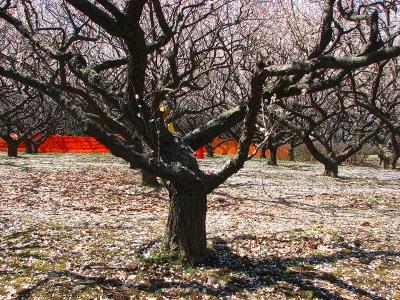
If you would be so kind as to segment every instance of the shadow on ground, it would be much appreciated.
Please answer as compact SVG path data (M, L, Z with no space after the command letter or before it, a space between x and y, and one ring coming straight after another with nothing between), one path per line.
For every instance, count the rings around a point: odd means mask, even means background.
M392 251L365 251L359 248L348 246L349 252L341 251L329 256L307 256L283 259L278 258L257 260L248 257L235 254L222 239L213 239L213 254L206 265L201 266L205 271L218 270L231 274L222 286L214 287L196 280L190 281L178 280L168 282L163 279L165 275L170 275L168 269L170 264L166 262L150 264L144 264L147 275L146 283L139 283L131 284L119 278L83 275L73 271L58 271L42 272L39 280L28 288L18 291L16 299L29 299L39 289L43 288L52 281L56 281L59 288L63 284L56 280L63 278L69 280L65 287L68 291L74 286L95 287L100 287L105 295L114 299L132 299L132 293L127 293L128 288L134 290L137 299L141 298L142 293L155 295L164 293L169 290L178 290L175 295L181 297L190 296L194 293L198 295L207 295L219 298L226 298L244 291L254 291L266 288L289 297L295 296L310 299L314 298L325 299L345 299L343 293L354 295L358 299L385 299L371 292L352 285L331 274L304 267L309 264L334 263L344 259L355 258L362 259L371 262L378 258L399 257L400 252ZM111 275L121 270L132 274L143 272L143 265L134 267L120 268L105 267ZM147 245L143 245L143 249L151 248L156 242L153 241ZM298 271L293 271L293 267L304 266ZM331 288L327 288L328 284Z

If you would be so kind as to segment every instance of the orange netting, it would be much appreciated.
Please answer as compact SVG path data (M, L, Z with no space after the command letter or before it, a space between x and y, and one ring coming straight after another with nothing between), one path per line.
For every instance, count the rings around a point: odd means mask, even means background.
M224 141L223 139L217 138L213 140L212 145L215 154L222 154L235 155L237 150L238 142L234 140L228 140ZM278 148L277 155L280 158L286 158L288 155L288 145L286 144ZM249 155L253 153L255 149L255 144L251 144L249 151ZM259 150L255 156L260 157L260 151ZM265 155L269 156L269 150L267 150Z
M53 135L48 137L44 143L39 147L39 153L48 152L70 152L74 153L85 152L102 152L100 153L109 152L107 148L95 139L91 137L79 136L67 136ZM7 145L4 141L0 139L0 151L7 151ZM25 144L21 142L17 148L22 151L25 149Z
M52 152L79 153L83 152L90 153L105 153L110 151L94 138L83 136L71 136L51 135L39 148L39 152ZM217 138L212 143L213 148L215 148L214 152L217 154L235 155L237 150L238 143L233 140L224 141L223 139ZM288 145L284 145L278 148L278 152L277 154L279 158L288 157ZM7 151L7 144L0 138L0 151ZM20 143L18 147L19 151L24 151L25 147L24 143ZM251 154L256 147L252 144L248 153ZM269 150L267 150L265 155L269 155ZM256 156L260 156L259 150Z

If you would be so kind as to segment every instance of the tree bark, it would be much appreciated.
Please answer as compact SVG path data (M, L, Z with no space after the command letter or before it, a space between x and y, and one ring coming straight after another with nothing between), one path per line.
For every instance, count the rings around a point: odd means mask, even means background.
M141 170L142 178L142 185L144 185L154 187L159 187L160 185L158 181L156 176L155 176L151 173L147 171ZM131 163L131 167L132 169L132 165Z
M378 155L380 162L379 160L379 165L383 167L384 169L388 169L389 164L390 160L389 158L382 155Z
M277 147L271 146L269 147L270 155L268 163L270 165L277 166Z
M294 153L294 149L293 147L289 145L288 152L288 160L290 161L294 161L295 159Z
M40 144L34 143L32 143L32 146L33 154L38 154L39 152L39 150Z
M336 177L334 178L338 177L338 164L333 162L323 165L325 166L324 176L325 174L325 176Z
M152 173L142 170L140 170L142 179L142 185L144 185L154 187L159 187L160 185L158 181L156 175L155 177ZM133 139L132 143L134 150L140 153L144 153L144 147L142 143L141 143L139 139ZM132 160L130 163L130 168L133 169L138 169L138 167Z
M33 154L33 150L32 145L29 141L25 141L25 153L28 154Z
M398 160L400 156L395 154L393 154L390 160L391 169L395 170L396 169L396 165Z
M382 165L384 169L388 169L390 165L393 166L392 162L394 161L394 154L391 148L382 143L378 145L378 156L380 160L379 165Z
M175 255L184 262L195 263L202 263L207 256L206 237L206 222L207 200L207 195L204 187L190 187L171 184L169 193L170 207L165 237L165 246Z
M9 141L8 143L7 141L8 151L8 156L11 157L17 157L18 151L18 144L20 143L13 141Z
M324 175L326 176L337 177L338 175L338 168L339 164L338 161L336 161L334 153L331 153L327 155L322 153L322 152L315 147L313 141L307 136L302 136L303 141L309 151L314 158L315 159L321 163L324 164L325 168ZM344 160L340 161L341 162Z
M265 146L261 148L260 151L260 158L264 158L265 159L266 158L266 154L265 154L267 147Z

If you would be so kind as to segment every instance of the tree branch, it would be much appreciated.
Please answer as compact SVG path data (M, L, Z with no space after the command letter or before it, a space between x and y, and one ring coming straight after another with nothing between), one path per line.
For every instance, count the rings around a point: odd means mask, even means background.
M270 66L264 69L261 75L265 78L270 77L293 75L315 71L319 69L345 69L349 70L366 66L386 60L400 55L400 46L393 46L379 50L360 56L341 57L327 56L320 56L316 58L292 64Z
M230 128L242 121L245 116L246 110L246 106L238 106L221 114L214 119L208 122L196 129L189 133L184 137L184 141L194 150L199 148L212 141L216 137L220 135Z
M122 28L118 24L111 16L87 0L65 0L76 9L81 12L94 22L104 29L112 35L120 37L122 36L123 32Z

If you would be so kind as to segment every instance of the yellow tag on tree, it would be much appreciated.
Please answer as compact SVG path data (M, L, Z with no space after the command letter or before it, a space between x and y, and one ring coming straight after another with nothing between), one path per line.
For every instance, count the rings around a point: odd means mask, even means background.
M176 132L175 131L173 124L174 123L168 123L167 126L168 131L174 133L172 132Z

